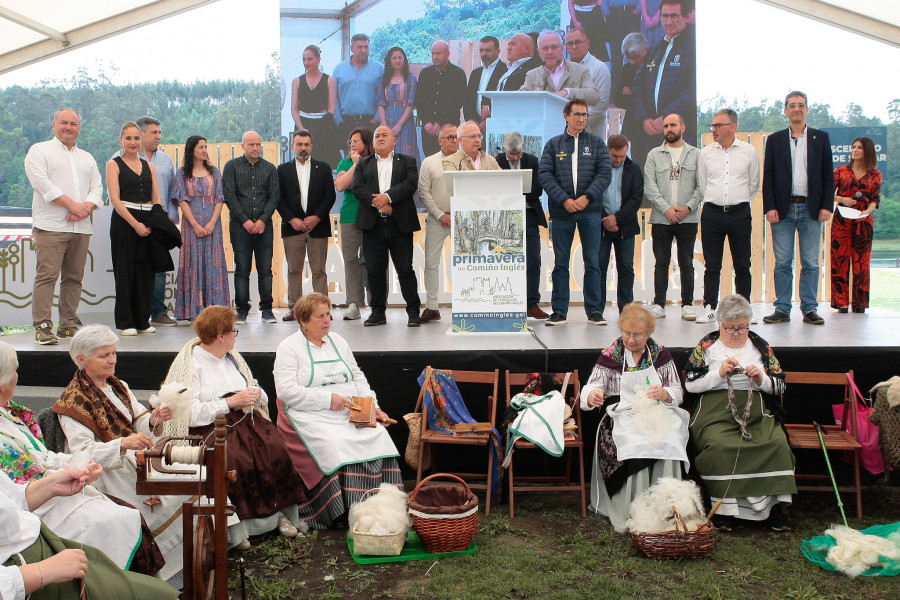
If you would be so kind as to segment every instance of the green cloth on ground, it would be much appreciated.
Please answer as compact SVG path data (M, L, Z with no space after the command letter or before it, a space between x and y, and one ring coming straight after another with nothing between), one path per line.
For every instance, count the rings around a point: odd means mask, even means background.
M801 551L811 561L830 571L837 571L835 567L826 560L830 549L836 545L835 539L829 535L821 535L802 542ZM861 573L862 576L895 576L900 574L900 561L891 561L887 560L885 565L871 568ZM889 524L877 525L861 530L860 533L886 538L896 532L900 532L900 522Z
M61 538L51 531L46 525L42 524L38 540L21 552L26 564L33 564L51 557L67 549L83 549L89 561L85 597L89 599L144 600L156 600L175 599L180 597L180 592L164 581L150 576L122 570L101 551L91 546L83 546L79 543ZM48 585L30 595L30 600L78 600L80 596L80 579L72 581ZM3 565L8 566L20 566L19 560L15 554Z
M695 465L709 494L715 497L739 498L753 496L792 494L797 492L794 471L795 460L788 443L784 430L763 404L762 396L755 391L747 427L752 439L741 441L740 428L728 405L727 390L716 390L704 394L695 407L690 429L691 440L697 452ZM746 390L736 390L735 395L738 412L743 413L747 397ZM735 470L735 457L740 443L740 453Z

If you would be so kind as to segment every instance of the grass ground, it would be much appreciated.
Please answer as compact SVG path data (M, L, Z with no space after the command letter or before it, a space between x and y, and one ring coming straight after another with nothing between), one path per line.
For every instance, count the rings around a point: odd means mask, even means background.
M790 515L793 531L777 534L765 528L748 528L717 536L717 545L710 558L690 560L657 560L645 558L626 536L615 533L606 519L590 513L582 519L575 494L537 495L517 502L517 517L510 521L502 504L488 518L481 514L476 541L479 549L474 556L373 565L356 565L350 556L345 539L346 531L319 531L307 539L289 540L272 536L253 539L254 549L244 554L249 573L248 597L260 600L290 598L332 599L385 598L417 600L546 599L550 600L688 598L709 600L745 598L811 600L843 598L858 600L886 600L900 597L900 582L893 578L850 578L826 571L803 558L800 543L822 532L840 518L833 494L803 493L796 497ZM865 519L850 519L850 525L859 529L875 524L893 522L900 518L900 488L880 484L867 487L864 494ZM232 567L231 598L239 598L239 580ZM846 498L846 511L855 514L853 501Z

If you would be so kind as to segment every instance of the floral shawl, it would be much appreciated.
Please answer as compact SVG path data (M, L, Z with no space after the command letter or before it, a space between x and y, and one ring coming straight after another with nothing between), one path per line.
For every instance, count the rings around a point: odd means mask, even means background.
M131 435L134 431L133 427L134 415L128 390L120 380L112 375L107 381L115 394L129 411L130 420L126 418L110 401L104 392L97 387L83 369L79 369L52 409L54 413L69 416L90 429L101 441L106 442Z
M619 394L620 383L626 349L621 336L601 353L587 383L599 385L606 395L611 396ZM627 371L642 370L653 367L657 372L664 387L680 386L680 379L673 359L669 351L663 346L657 344L652 338L648 338L645 350L636 366L632 368L626 368Z
M27 447L13 446L4 441L0 433L0 468L15 483L24 483L41 478L44 472L43 467L37 464ZM35 415L32 411L14 402L10 401L4 410L7 414L23 423L37 442L41 443L43 436Z

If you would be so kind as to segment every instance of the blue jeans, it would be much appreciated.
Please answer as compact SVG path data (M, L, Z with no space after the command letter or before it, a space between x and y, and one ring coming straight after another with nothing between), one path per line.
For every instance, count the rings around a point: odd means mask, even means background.
M273 232L271 223L267 224L267 228L263 234L249 234L240 223L231 222L230 235L234 256L234 269L235 305L238 311L250 312L249 281L253 258L255 253L256 265L258 275L259 305L260 310L271 310L273 305L272 292L272 280Z
M798 236L801 264L801 268L799 280L800 306L802 314L806 314L817 309L817 294L819 271L819 255L822 232L822 224L811 218L806 203L791 203L784 217L777 223L770 223L775 260L774 278L776 297L774 304L775 309L786 314L790 314L793 288L792 282L795 241L795 230Z
M155 317L160 315L167 314L167 307L165 301L166 279L167 273L156 273L154 283L153 294L151 304L151 316Z
M551 238L554 248L555 261L552 277L553 289L551 299L553 311L567 317L570 294L570 276L569 265L574 233L577 226L581 241L584 266L584 280L582 285L586 315L603 312L600 289L602 284L599 263L599 256L602 226L601 221L602 216L599 211L587 213L581 211L552 219Z
M617 306L620 314L626 304L633 302L634 270L633 266L634 260L634 253L635 235L630 235L623 238L619 236L614 238L602 237L600 243L599 264L601 281L600 292L600 299L601 307L605 307L607 290L607 274L611 252L615 247L616 267L618 277L617 290Z

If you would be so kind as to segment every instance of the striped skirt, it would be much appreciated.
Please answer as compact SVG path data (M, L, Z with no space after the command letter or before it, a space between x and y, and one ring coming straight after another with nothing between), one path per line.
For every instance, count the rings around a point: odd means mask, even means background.
M370 489L377 488L383 483L388 483L404 489L401 473L397 459L393 457L346 465L330 475L324 476L315 487L306 492L307 502L298 506L299 518L306 521L311 529L327 529L336 521L347 514L352 503L360 501L364 493Z

